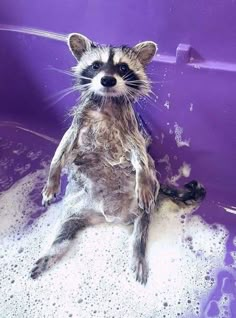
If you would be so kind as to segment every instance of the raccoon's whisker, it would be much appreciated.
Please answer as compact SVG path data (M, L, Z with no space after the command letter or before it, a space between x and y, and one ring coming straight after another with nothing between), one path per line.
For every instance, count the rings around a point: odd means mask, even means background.
M139 92L139 96L142 97L146 98L147 99L153 104L155 103L155 100L148 95L141 92ZM129 92L130 90L130 92L135 94L136 92L132 89L134 88L130 88Z
M135 102L136 103L142 108L144 107L140 104L138 99L134 97L134 96L131 92L127 92L131 95L132 98Z
M127 92L129 93L129 96L130 94L133 98L137 99L137 91L133 89L133 88L128 86ZM138 93L139 95L139 92Z
M155 100L151 97L148 95L144 96L142 96L151 102L153 105L155 102Z
M91 78L80 75L78 75L77 78L79 79L83 79L91 81L93 79Z
M150 79L147 80L151 83L158 84L163 84L173 82L173 80L161 80L163 81L159 80L157 81ZM156 75L156 73L151 73L153 74L149 73L145 73L148 75L150 75L151 78L153 76L151 75Z
M142 92L142 90L138 90L134 87L130 86L128 86L130 91L131 91L135 94L136 93L137 95L137 93L141 96L147 96L147 92ZM148 91L150 90L148 86L143 86L145 85L141 86L141 88L148 89ZM139 85L138 87L140 87Z
M150 104L155 106L155 107L158 105L154 104L155 101L149 96L145 94L141 94L139 95L145 99L147 99L150 103ZM145 106L146 105L142 105L138 99L136 98L135 102L143 109ZM158 106L157 109L161 112L162 112L162 108L161 110Z
M57 92L46 98L46 100L50 100L54 98L64 94L68 92L74 91L76 89L73 87L74 86L70 87L60 90L62 91Z
M59 92L53 96L51 96L47 98L46 97L46 101L49 101L49 106L47 107L48 109L55 105L56 104L60 101L65 97L68 95L77 91L74 87L70 87L72 88L68 88L63 90ZM60 96L55 100L53 100L53 99L58 96Z
M150 80L149 82L152 84L162 84L170 82L171 81L154 81Z
M133 83L131 82L136 83L141 83L147 85L149 85L149 80L141 79L137 80L125 80L125 82L126 82Z
M127 82L135 82L148 83L148 81L144 80L132 80Z
M140 108L144 109L145 107L145 105L141 105L139 101L137 99L136 103L140 106Z
M157 103L156 105L156 100L149 96L150 95L140 93L140 96L147 100L149 102L150 102L151 105L155 106L155 108L157 108L160 112L164 112L163 111L158 105ZM159 97L155 95L157 99ZM150 91L150 92L154 93L151 91ZM138 104L140 105L139 102Z
M139 87L141 86L143 88L149 88L149 84L141 81L139 82L131 81L127 81L124 83L128 86Z
M150 88L150 92L157 100L158 98L158 97Z
M146 72L148 71L144 72L148 75L156 75L158 73L154 72Z
M149 86L149 83L143 80L131 80L133 81L126 80L125 83L128 84L135 84L139 85L139 84L147 86Z
M142 97L147 99L153 103L155 103L155 100L148 94L143 94L141 95Z
M77 91L78 90L75 89L71 90L65 93L56 100L55 101L51 103L51 105L55 105L56 104L60 101L65 97L68 95Z
M129 103L128 93L129 93L127 89L126 92L124 92L123 96L125 100L125 101Z
M88 83L84 84L76 84L75 88L78 90L85 90L86 88L86 90L90 88L91 87L91 83Z
M127 86L134 90L135 93L135 90L138 91L138 94L142 94L146 95L146 92L149 91L150 87L148 86L142 85L138 85L134 83L130 85ZM144 93L142 92L143 90L144 92Z
M143 82L149 85L151 84L155 84L160 83L160 84L165 82L159 81L154 81L150 79L146 79L148 80L143 80Z
M91 85L91 83L87 83L83 84L78 83L74 86L78 88L83 87L90 87Z
M83 89L82 94L81 96L83 100L86 100L88 98L89 100L89 98L91 95L92 94L88 92L90 91L84 90Z
M128 93L124 95L124 97L125 99L128 104L132 102L131 101L128 96L127 94L128 94L130 94L127 90L127 92ZM131 96L132 98L132 95Z
M135 94L136 91L136 94L141 95L146 95L150 88L149 86L135 83L127 84L126 82L127 88L128 86L130 90L131 88ZM142 92L143 91L145 92Z
M136 100L137 98L134 92L128 89L127 91L128 95L132 98L132 100ZM131 102L131 100L129 101Z
M49 70L56 71L60 73L68 75L75 78L77 77L73 72L66 70L59 69L55 67L51 66L49 66L49 67L45 69Z

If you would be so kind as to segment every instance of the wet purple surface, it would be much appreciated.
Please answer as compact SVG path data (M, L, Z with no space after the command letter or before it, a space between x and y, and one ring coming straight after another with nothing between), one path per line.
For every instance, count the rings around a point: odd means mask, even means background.
M207 190L207 197L197 212L210 224L217 223L223 224L230 232L225 259L227 265L234 263L230 252L236 251L233 239L236 235L236 215L225 211L222 207L236 206L235 190L236 184L236 175L234 167L236 156L236 136L235 132L236 104L236 49L234 37L236 30L236 4L232 1L225 1L223 14L223 1L217 1L212 5L199 0L196 4L185 1L181 6L184 12L172 1L152 1L140 3L137 9L130 18L130 11L137 2L130 0L126 1L125 9L121 2L112 6L104 1L80 1L78 5L73 2L59 6L53 1L44 6L21 1L3 1L0 17L0 23L42 28L65 33L78 31L99 42L120 44L124 43L133 44L141 40L153 39L159 43L160 53L148 70L154 83L152 100L141 100L137 107L153 136L151 152L157 163L157 167L163 181L167 177L166 164L157 162L167 154L172 168L168 176L175 175L183 162L191 164L191 174L189 179L181 179L180 184L192 179L196 179L203 183ZM65 88L71 86L72 80L69 76L50 70L50 66L65 70L74 65L74 60L64 43L17 33L1 32L0 61L0 147L0 191L4 191L29 172L37 170L41 159L50 160L57 144L15 127L17 122L23 127L41 133L59 140L69 123L67 112L73 106L78 95L73 93L53 105L56 97L49 99L52 95ZM219 299L225 279L228 293L232 295L229 317L236 317L235 269L232 273L223 270L219 273L217 285L209 297L208 302ZM190 63L175 64L175 50L180 42L189 44L194 48L190 53ZM175 123L184 128L182 138L190 141L190 147L177 147L175 139ZM32 199L38 203L39 210L32 213L30 220L44 211L40 206L40 193L32 193ZM217 317L217 304L212 302L208 314L213 317ZM17 161L18 169L12 167ZM47 17L48 9L52 13ZM18 154L14 153L13 149L18 150Z

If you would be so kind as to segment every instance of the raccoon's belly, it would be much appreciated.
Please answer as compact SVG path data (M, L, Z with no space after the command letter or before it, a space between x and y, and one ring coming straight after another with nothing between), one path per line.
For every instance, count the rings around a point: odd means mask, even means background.
M127 222L127 223L132 222L133 218L137 215L139 210L137 204L137 200L135 194L135 174L130 163L128 162L118 165L113 166L109 165L98 157L98 154L91 153L81 159L77 159L71 168L70 175L70 180L78 187L78 191L83 190L83 195L96 202L99 210L106 218L110 222L116 221Z
M83 201L87 197L88 205L91 200L97 203L98 210L113 221L113 217L120 219L125 222L129 222L130 215L138 213L137 200L135 196L135 172L130 161L127 150L125 146L125 141L117 128L115 123L110 120L103 119L82 128L79 135L78 142L78 148L74 150L75 158L70 170L70 178L73 183L78 186L78 191L82 188Z
M74 160L73 166L71 170L71 175L73 179L79 182L83 179L86 186L86 182L89 190L95 193L105 191L109 194L110 192L119 193L124 193L133 192L135 187L135 172L130 162L124 160L124 162L120 164L116 164L112 165L107 162L107 160L97 153L90 153L90 154L79 156Z

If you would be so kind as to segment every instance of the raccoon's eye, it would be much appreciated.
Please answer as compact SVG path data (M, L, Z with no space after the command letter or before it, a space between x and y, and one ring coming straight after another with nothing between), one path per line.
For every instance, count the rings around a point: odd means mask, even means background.
M92 67L94 70L98 70L102 65L100 62L96 61L94 63L93 61Z
M119 70L122 74L126 74L127 73L129 69L127 64L125 63L121 63L119 66Z

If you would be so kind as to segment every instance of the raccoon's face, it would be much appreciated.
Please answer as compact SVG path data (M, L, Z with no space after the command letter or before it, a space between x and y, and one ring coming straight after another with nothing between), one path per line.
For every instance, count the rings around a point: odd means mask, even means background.
M125 46L120 47L102 46L95 44L85 37L79 34L71 34L69 37L68 44L73 54L76 58L78 63L74 70L78 81L76 87L90 97L109 97L116 98L122 97L124 100L132 102L136 100L141 96L148 95L150 88L150 84L145 71L145 67L151 60L156 52L157 48L156 44L153 42L143 42L138 44L132 48Z

